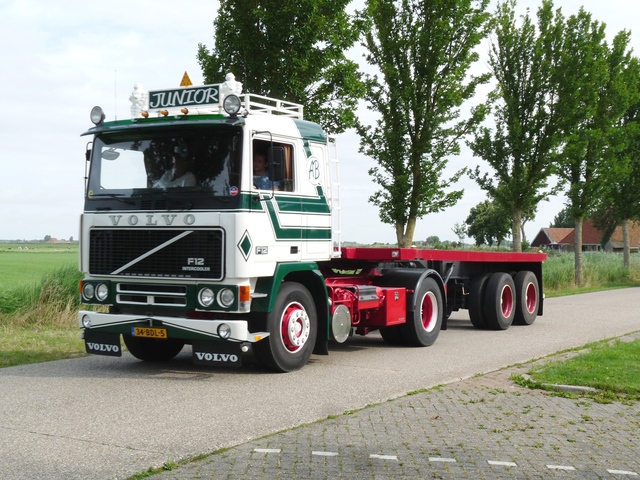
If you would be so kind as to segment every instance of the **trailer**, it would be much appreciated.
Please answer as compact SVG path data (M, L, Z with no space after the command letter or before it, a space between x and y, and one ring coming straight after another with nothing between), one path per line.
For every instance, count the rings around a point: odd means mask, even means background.
M88 354L122 356L122 342L133 356L144 361L168 361L190 344L194 363L212 366L242 366L243 356L251 351L264 367L280 373L302 368L313 354L328 354L330 342L345 343L354 335L365 335L378 330L387 344L423 347L433 345L452 312L467 309L472 325L479 329L504 330L513 325L531 325L543 312L542 253L508 253L406 248L343 248L340 236L340 186L336 140L327 136L319 125L303 119L303 105L242 92L242 86L230 73L222 84L149 91L137 83L131 96L132 119L107 121L101 107L93 107L86 154L87 169L84 208L80 223L81 301L88 306L77 314Z

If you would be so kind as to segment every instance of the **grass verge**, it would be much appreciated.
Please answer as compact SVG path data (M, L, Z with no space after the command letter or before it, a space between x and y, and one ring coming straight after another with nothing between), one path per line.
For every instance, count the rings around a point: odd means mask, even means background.
M79 305L78 284L81 277L76 266L71 264L57 269L41 277L40 281L19 285L11 289L0 291L0 368L25 364L49 361L85 355L83 342L79 338L80 331L77 325L77 313Z
M556 385L567 385L597 389L596 393L585 391L580 395L588 396L599 402L606 403L616 400L628 402L640 400L640 347L640 339L629 341L617 339L611 341L603 341L587 345L584 352L565 360L554 361L535 367L528 372L529 377L515 376L514 380L522 386L557 391ZM566 396L576 396L572 392Z

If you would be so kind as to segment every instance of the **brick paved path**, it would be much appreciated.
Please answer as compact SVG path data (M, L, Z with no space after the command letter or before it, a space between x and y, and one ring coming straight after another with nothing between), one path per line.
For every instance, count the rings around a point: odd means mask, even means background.
M640 478L640 404L600 404L588 399L566 399L544 392L521 388L508 379L512 373L523 373L531 366L504 370L411 395L253 441L181 466L152 477L156 479L334 479L338 478L405 479L508 479L567 478L586 479L615 478Z

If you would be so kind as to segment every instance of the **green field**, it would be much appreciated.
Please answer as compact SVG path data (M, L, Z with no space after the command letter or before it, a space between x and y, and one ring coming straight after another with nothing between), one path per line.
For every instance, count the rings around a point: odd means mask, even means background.
M44 275L62 267L70 265L78 265L78 244L49 244L27 243L0 243L0 289L11 289L18 286L38 283Z

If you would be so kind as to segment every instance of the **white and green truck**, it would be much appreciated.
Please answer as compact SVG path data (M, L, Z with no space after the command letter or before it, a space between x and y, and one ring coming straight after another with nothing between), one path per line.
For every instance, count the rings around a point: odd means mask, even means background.
M132 119L107 121L100 106L90 111L94 127L83 134L91 138L86 151L87 170L84 207L80 225L81 301L93 307L79 312L79 321L88 354L122 356L121 337L132 356L145 361L169 361L190 344L195 364L239 366L248 354L270 370L285 372L303 367L313 353L327 355L329 342L346 342L351 335L379 331L387 343L426 347L435 341L452 311L468 308L471 321L476 328L503 330L514 324L530 325L542 311L542 254L447 251L392 248L345 248L341 246L338 164L336 144L317 124L304 120L302 105L242 92L240 84L230 74L223 84L147 91L137 84L131 96Z

